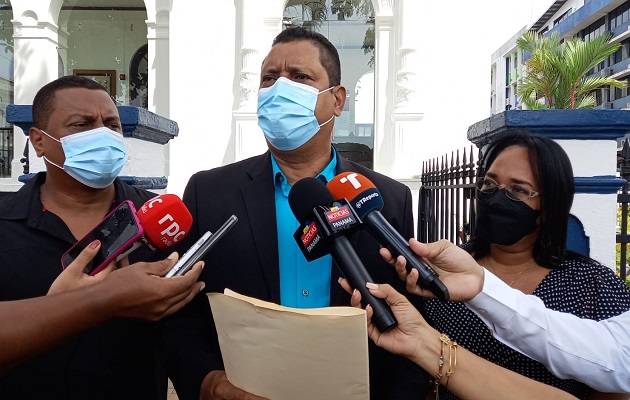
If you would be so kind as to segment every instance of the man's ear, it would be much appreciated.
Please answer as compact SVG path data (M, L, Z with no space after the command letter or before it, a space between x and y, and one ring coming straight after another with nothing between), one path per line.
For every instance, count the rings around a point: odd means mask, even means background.
M40 129L33 127L29 128L29 140L36 152L37 157L41 157L44 155L43 151L44 147L43 140L43 134Z
M335 99L334 106L334 113L338 118L341 114L347 98L346 89L343 85L339 85L332 89L333 95Z

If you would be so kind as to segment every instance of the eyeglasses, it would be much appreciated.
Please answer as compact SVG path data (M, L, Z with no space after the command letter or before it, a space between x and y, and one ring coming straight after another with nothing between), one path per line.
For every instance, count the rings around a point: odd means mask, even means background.
M520 184L515 184L511 186L504 185L500 185L492 179L487 177L485 177L478 180L476 184L477 189L480 193L487 194L491 194L500 189L505 189L505 193L508 198L515 201L523 201L541 195L541 193L532 190Z

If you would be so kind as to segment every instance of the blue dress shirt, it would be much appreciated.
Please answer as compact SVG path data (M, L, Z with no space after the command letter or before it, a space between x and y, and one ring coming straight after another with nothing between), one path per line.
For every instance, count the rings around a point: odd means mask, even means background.
M299 223L293 214L288 202L288 195L291 188L284 173L280 169L275 159L271 154L274 181L279 263L280 289L281 305L298 308L305 308L328 307L330 303L330 293L332 257L327 255L311 262L307 262L294 239L293 235L299 227ZM337 163L336 152L332 151L333 158L320 174L316 177L326 182L335 177Z

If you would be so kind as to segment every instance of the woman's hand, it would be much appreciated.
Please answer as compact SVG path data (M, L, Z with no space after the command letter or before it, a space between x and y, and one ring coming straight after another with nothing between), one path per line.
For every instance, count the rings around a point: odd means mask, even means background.
M398 322L397 326L383 333L378 330L371 320L373 313L372 307L369 304L366 308L368 327L368 336L379 346L393 353L415 360L418 356L420 344L424 335L432 330L414 306L402 295L396 291L389 285L385 284L378 285L368 282L367 286L371 294L378 298L384 299L390 307L394 315ZM361 303L361 296L360 292L356 290L352 290L346 279L340 279L340 284L348 293L352 293L351 304L355 307L360 307Z
M412 250L419 256L425 259L439 275L440 279L448 289L451 301L468 301L482 291L484 279L484 268L479 265L470 254L463 249L446 240L442 240L427 244L421 243L412 238L409 243ZM413 268L409 274L406 270L406 261L404 257L400 256L395 260L387 249L381 248L380 253L384 260L395 268L401 280L405 281L407 290L411 293L425 297L436 297L430 290L422 287L417 284L419 273Z

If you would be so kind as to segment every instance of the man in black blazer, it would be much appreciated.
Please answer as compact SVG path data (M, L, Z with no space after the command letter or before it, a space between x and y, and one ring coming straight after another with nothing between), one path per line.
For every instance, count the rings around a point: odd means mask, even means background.
M193 226L179 249L183 251L207 230L215 231L232 213L240 220L218 246L208 254L202 276L208 292L221 292L227 288L248 296L289 306L331 306L350 305L350 298L338 283L340 272L329 257L317 270L315 279L324 282L309 292L299 286L303 281L293 288L293 274L305 260L291 262L285 254L287 248L297 249L292 234L298 226L294 216L287 214L288 206L286 200L291 185L305 177L320 177L330 179L340 172L354 171L364 175L376 185L383 197L385 218L407 239L413 236L412 198L407 187L389 178L342 158L331 144L334 118L341 114L346 97L345 88L340 85L339 57L333 45L321 35L302 28L290 28L279 34L262 66L258 113L259 123L267 139L269 151L262 155L212 170L199 172L190 179L184 194L184 200L193 216ZM189 306L164 323L163 335L164 363L180 399L261 399L234 386L226 379L209 302L199 295ZM370 343L370 383L371 399L423 399L427 389L428 376L419 367L403 358L386 352ZM366 231L360 230L348 237L375 282L390 283L404 292L404 284L378 254L379 245Z

